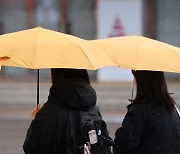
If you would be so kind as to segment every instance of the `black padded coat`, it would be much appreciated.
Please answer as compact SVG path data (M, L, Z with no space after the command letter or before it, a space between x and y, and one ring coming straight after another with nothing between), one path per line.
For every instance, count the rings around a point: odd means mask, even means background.
M129 107L129 109L124 119L121 127L116 131L115 136L115 140L114 140L117 147L114 148L114 153L117 154L180 154L180 118L178 115L176 110L173 111L175 112L170 113L166 113L155 111L151 108L149 108L147 104L138 104L132 103Z
M83 108L90 108L96 104L96 94L93 88L85 80L77 79L65 79L57 85L50 88L50 93L47 101L37 114L35 118L32 122L27 132L26 138L23 145L23 149L26 154L71 154L78 153L78 147L83 145L80 134L79 129L80 129L79 122L79 110Z

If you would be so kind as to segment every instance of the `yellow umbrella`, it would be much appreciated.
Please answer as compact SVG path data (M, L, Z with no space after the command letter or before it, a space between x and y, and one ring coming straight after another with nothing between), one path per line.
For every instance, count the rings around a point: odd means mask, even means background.
M118 63L119 67L124 68L126 68L134 70L150 70L159 71L176 72L180 73L180 48L174 46L169 44L158 41L148 38L141 36L122 36L124 37L119 37L103 39L95 40L91 41L92 44L99 47L99 50L104 51L114 62Z
M2 60L2 66L11 66L27 68L33 69L48 68L77 68L95 70L102 67L109 66L117 66L117 64L110 59L104 52L97 50L92 50L92 47L89 41L70 35L50 30L39 27L31 29L25 30L12 33L5 34L0 36L0 58L5 56L10 57Z
M86 69L95 70L102 67L111 66L119 66L107 56L107 54L99 50L95 50L97 47L90 44L89 41L70 35L50 30L39 27L36 28L30 29L2 35L0 37L0 66L10 66L27 68L34 69L38 69L37 78L37 109L33 113L34 115L39 108L39 69L44 68L69 68Z

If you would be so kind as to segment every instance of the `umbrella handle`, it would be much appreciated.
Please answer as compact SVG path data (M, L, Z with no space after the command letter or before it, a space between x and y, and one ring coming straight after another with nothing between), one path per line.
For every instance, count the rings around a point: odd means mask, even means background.
M39 108L38 109L39 104L39 69L37 69L37 111Z
M32 118L35 118L36 114L39 110L40 109L39 98L39 69L37 69L37 93L36 91L37 97L37 102L35 103L37 103L35 108L32 110L31 115Z
M131 95L131 103L132 103L134 92L134 86L135 82L134 84L135 81L133 80L132 90Z
M39 69L37 69L37 102L36 106L31 113L31 117L34 118L35 118L36 114L39 110L40 109L39 96L39 88L40 90L39 85L39 75L40 77L39 73Z
M40 108L40 104L37 105L39 106L37 106L32 110L31 115L32 118L35 118L36 114L39 110Z

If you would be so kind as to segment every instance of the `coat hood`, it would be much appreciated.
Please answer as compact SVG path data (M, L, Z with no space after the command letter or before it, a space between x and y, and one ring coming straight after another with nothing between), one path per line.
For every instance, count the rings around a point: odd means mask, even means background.
M96 105L96 92L86 80L73 78L65 78L56 84L58 85L53 85L50 89L50 93L48 98L48 102L58 104L56 105L60 105L72 108L80 108L78 109L84 108L88 108L93 106Z

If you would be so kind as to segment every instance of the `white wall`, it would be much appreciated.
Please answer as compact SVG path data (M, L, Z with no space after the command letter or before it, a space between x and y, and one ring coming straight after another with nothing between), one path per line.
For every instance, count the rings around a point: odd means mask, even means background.
M121 30L124 35L142 35L142 24L143 26L142 19L142 0L98 0L97 3L97 37L98 39L102 38L106 38L110 36L108 35L114 30L113 28L114 23L115 25L115 20L118 18L120 22ZM126 69L115 68L109 67L111 68L105 68L98 70L97 76L98 80L103 81L103 80L108 81L106 80L113 81L123 81L132 80L132 78L131 71Z

